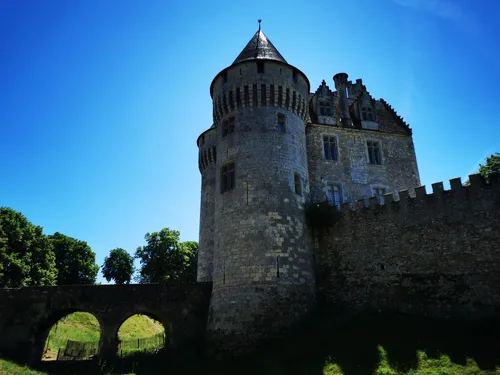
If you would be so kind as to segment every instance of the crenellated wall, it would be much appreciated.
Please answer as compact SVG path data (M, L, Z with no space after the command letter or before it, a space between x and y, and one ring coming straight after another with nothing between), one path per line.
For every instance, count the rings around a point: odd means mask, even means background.
M500 183L496 175L490 184L485 184L479 175L470 175L471 186L462 186L460 179L450 180L451 190L443 190L443 183L432 184L433 194L427 194L424 186L415 189L416 197L410 198L407 190L399 192L399 201L394 201L392 194L386 194L383 206L372 197L366 205L363 201L344 205L344 215L327 233L319 238L315 245L315 254L318 279L318 295L321 302L326 305L353 310L375 309L385 311L397 311L415 314L464 314L476 317L490 316L500 309Z

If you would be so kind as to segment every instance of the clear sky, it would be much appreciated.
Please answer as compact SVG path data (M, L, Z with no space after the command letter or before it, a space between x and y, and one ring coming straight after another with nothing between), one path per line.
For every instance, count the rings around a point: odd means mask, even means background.
M500 150L500 45L500 2L493 0L442 0L272 1L60 0L0 0L0 204L22 212L32 222L43 227L46 234L58 232L86 241L96 253L99 266L110 250L119 246L133 253L144 241L144 234L168 227L181 231L181 240L198 240L200 193L200 177L197 164L196 137L213 123L209 86L216 73L231 64L258 28L257 19L262 18L263 30L287 61L307 74L314 92L323 78L332 89L334 73L347 72L350 80L361 78L374 98L385 98L412 127L422 184L429 184L472 173L487 155Z

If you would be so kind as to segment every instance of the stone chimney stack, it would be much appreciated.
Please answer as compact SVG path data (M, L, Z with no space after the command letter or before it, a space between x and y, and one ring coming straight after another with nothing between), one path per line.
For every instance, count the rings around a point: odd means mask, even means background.
M345 73L337 73L333 78L338 97L339 103L341 123L342 126L350 126L351 122L349 111L348 103L347 82L348 75Z

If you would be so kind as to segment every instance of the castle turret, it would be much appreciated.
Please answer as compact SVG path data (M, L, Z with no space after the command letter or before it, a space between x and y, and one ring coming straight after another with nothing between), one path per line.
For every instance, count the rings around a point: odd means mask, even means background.
M199 159L198 157L199 168L202 178L200 214L199 246L197 268L197 281L202 282L212 282L213 256L214 230L214 209L215 187L216 141L216 127L212 127L199 136L197 142L199 149Z
M345 73L337 73L333 78L337 92L339 108L340 112L339 113L341 121L341 126L350 126L351 122L349 110L348 95L347 81L348 75Z
M216 148L214 183L202 171L202 213L200 235L200 263L205 261L211 245L207 237L212 231L208 227L213 224L213 288L208 325L211 341L224 347L231 337L231 343L252 345L255 340L289 326L307 313L314 302L314 280L310 240L305 225L304 204L308 201L309 191L305 133L305 122L308 106L309 81L301 71L289 65L260 28L233 63L214 77L210 91L213 99ZM204 209L204 202L209 202L207 191L213 191L214 203L214 221L204 217L209 210ZM208 280L208 262L199 266L198 280Z

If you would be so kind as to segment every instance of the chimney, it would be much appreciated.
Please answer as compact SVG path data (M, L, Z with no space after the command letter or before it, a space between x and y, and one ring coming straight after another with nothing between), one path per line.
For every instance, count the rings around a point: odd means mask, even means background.
M345 73L337 73L333 78L338 97L340 110L341 126L351 126L351 121L349 111L347 89L347 81L348 75Z

